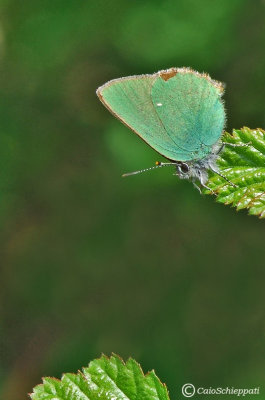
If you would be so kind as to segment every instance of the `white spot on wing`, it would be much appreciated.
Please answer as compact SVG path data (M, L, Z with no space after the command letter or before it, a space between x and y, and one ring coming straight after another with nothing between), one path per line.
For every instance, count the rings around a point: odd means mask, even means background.
M157 103L156 105L160 107L161 105L162 107L162 103Z

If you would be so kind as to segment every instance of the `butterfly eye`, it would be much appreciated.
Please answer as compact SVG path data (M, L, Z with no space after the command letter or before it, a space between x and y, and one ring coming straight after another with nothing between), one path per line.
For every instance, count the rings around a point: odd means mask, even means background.
M189 171L189 167L186 163L182 163L181 162L180 167L181 172L186 173Z

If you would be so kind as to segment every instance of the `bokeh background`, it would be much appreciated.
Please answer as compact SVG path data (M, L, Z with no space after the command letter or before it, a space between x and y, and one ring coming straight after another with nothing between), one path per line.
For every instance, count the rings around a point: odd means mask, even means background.
M181 386L188 382L201 386L261 387L260 400L265 398L264 374L265 366L265 274L264 221L216 203L211 196L201 196L189 182L181 182L167 168L122 180L121 173L151 166L161 157L118 121L104 108L95 95L96 88L111 79L134 74L152 73L172 66L189 66L199 71L207 71L213 78L227 83L225 98L228 117L227 130L245 125L253 128L265 126L264 100L265 96L265 1L257 0L133 0L98 0L36 1L2 0L0 8L0 237L1 269L0 292L0 397L6 400L26 399L29 391L46 375L60 377L62 372L74 372L102 353L116 352L124 358L132 356L143 365L144 372L154 368L162 381L167 382L172 398L182 398Z

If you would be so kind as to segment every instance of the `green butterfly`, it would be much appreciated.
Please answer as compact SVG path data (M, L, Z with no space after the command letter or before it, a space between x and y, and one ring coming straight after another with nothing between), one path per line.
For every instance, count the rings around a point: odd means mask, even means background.
M125 176L136 174L159 167L174 165L176 169L176 174L182 179L191 179L196 187L200 190L195 182L199 180L200 184L208 189L206 185L208 178L207 170L211 169L227 180L224 176L220 174L216 165L216 160L223 146L220 139L225 125L225 114L224 105L221 97L224 91L223 85L219 82L213 80L206 74L199 73L189 68L171 68L149 75L131 76L112 80L97 89L97 95L106 108L144 140L151 147L171 162L165 163L156 163L157 166L123 175Z

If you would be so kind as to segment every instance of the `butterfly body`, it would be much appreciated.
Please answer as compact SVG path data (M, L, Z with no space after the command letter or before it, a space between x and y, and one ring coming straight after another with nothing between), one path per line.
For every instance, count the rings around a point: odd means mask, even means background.
M127 77L113 80L100 87L97 91L97 95L102 102L113 114L138 135L149 145L166 158L176 164L176 171L180 178L197 179L203 184L208 180L207 169L216 169L215 161L220 150L220 140L225 122L225 115L224 106L221 98L223 91L222 84L213 80L206 74L201 74L188 68L171 68L151 75L143 75Z

